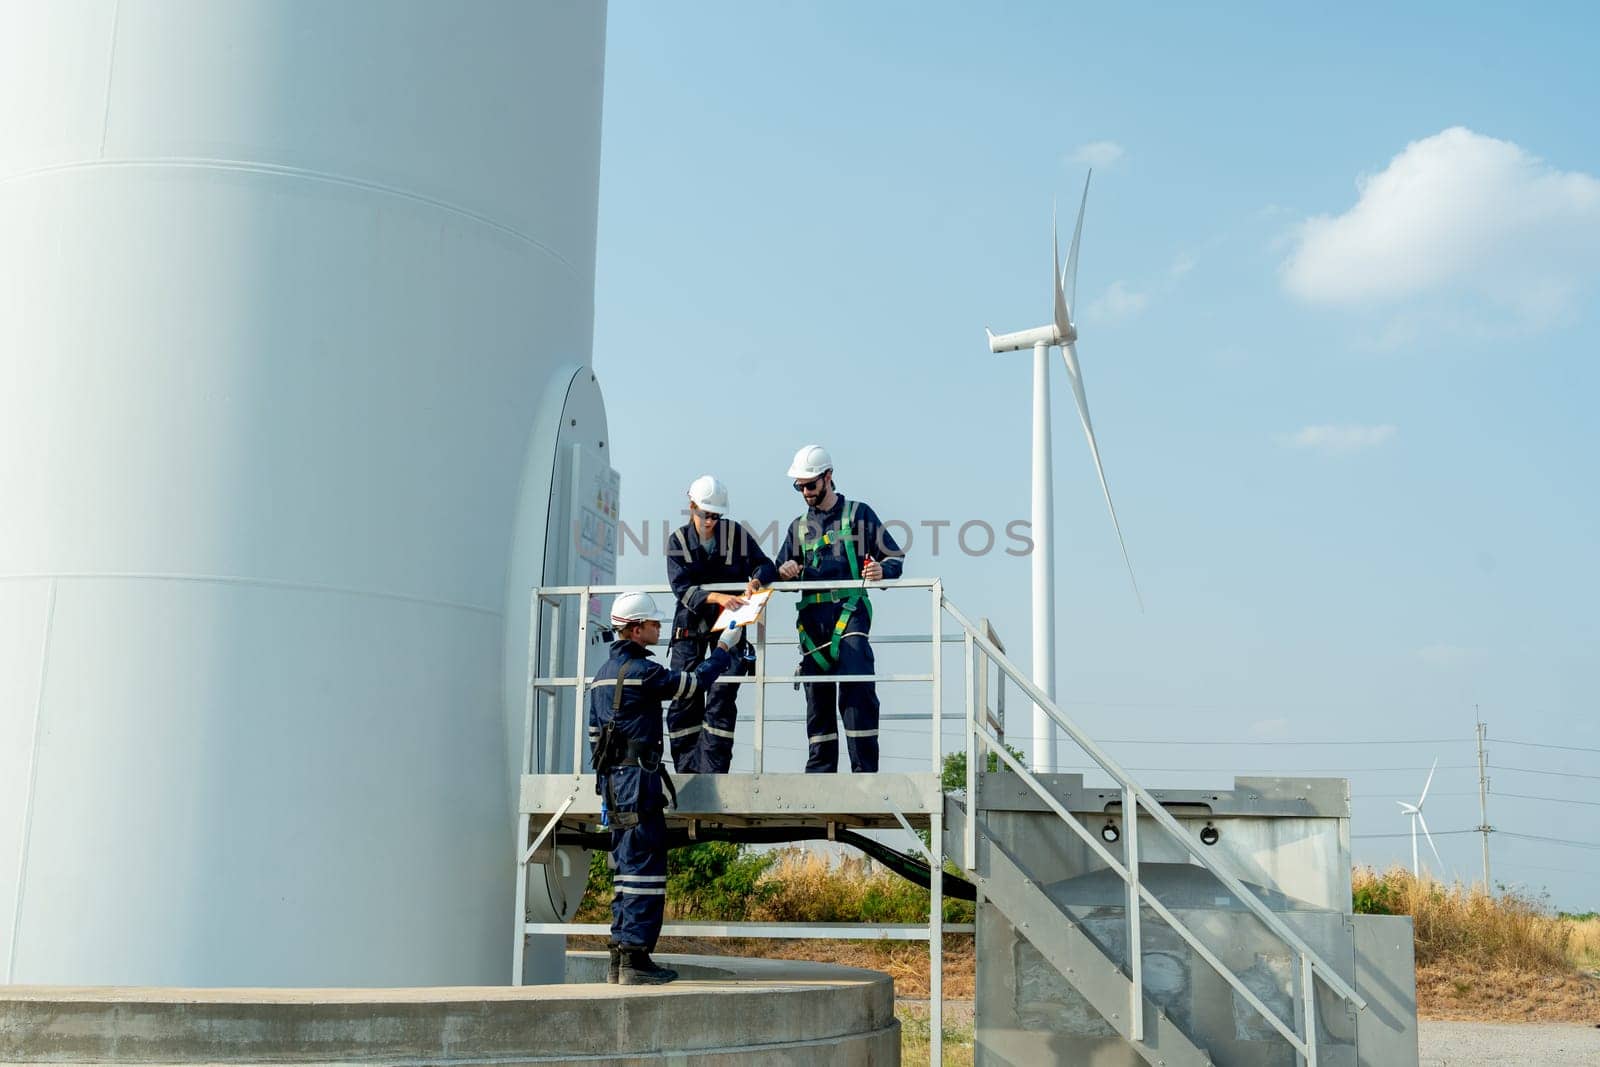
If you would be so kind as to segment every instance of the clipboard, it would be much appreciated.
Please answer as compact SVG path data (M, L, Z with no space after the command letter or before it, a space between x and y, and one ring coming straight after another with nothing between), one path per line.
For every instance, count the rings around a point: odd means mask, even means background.
M763 589L747 597L744 605L737 608L723 608L712 628L713 632L720 632L732 626L746 626L759 621L765 607L773 592L771 589Z

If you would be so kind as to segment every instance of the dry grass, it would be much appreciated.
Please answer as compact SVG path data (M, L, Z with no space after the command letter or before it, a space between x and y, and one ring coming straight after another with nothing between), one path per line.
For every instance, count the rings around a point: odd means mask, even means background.
M1566 919L1570 929L1570 938L1568 944L1569 959L1579 967L1591 970L1600 970L1600 918Z
M799 922L926 922L929 906L929 892L863 858L842 857L831 861L827 856L799 849L784 849L762 878L763 887L770 895L755 909L757 918L768 921ZM972 922L974 910L968 901L945 900L944 914L946 922Z
M1463 962L1420 964L1417 970L1417 994L1420 1014L1425 1018L1469 1021L1600 1022L1600 980L1580 972L1541 974Z
M931 1027L927 1005L896 1003L895 1013L901 1025L901 1063L912 1067L929 1062L929 1042ZM946 1005L943 1033L943 1067L970 1067L974 1062L975 1031L970 1005L964 1011L952 1005Z
M1357 910L1411 916L1414 924L1419 1012L1430 1018L1593 1022L1600 1019L1600 979L1581 970L1600 954L1600 921L1565 919L1554 914L1539 900L1511 891L1493 897L1478 887L1446 885L1394 868L1382 873L1359 867L1352 876Z

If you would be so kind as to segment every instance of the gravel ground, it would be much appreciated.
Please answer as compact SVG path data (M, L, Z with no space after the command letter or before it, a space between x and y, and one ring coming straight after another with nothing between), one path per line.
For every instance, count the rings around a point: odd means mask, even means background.
M1420 1067L1498 1067L1505 1064L1520 1067L1565 1067L1570 1064L1600 1067L1600 1026L1580 1023L1504 1023L1437 1021L1423 1020L1419 1023ZM974 1002L970 1000L947 1000L945 1004L946 1031L972 1027ZM924 998L897 998L897 1006L925 1017L928 1001Z
M1589 1024L1555 1023L1488 1023L1422 1020L1419 1025L1420 1064L1424 1067L1479 1067L1483 1065L1517 1064L1521 1067L1544 1067L1556 1065L1600 1065L1600 1028Z

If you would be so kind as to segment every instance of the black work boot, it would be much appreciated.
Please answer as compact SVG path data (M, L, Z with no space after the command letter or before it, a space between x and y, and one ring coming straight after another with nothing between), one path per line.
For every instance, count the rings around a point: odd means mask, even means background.
M616 944L611 942L608 946L609 954L609 959L606 980L608 984L617 984L619 980L619 973L621 954L621 948Z
M619 975L619 983L623 985L659 985L668 983L678 978L678 972L656 965L645 950L623 946L621 956Z

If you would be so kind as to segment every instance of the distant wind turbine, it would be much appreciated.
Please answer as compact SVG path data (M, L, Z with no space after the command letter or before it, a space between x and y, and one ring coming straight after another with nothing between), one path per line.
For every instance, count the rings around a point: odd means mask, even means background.
M1047 326L999 335L985 329L993 354L1032 348L1034 357L1031 521L1032 547L1033 682L1051 699L1055 699L1054 643L1053 492L1049 390L1049 348L1060 347L1081 421L1136 598L1143 605L1101 461L1076 350L1076 283L1080 239L1089 185L1087 176L1067 262L1063 270L1054 225L1053 318ZM1055 724L1041 707L1035 706L1033 715L1034 767L1035 771L1058 771Z
M1417 830L1420 825L1429 847L1433 852L1441 875L1444 866L1428 830L1422 811L1423 805L1437 766L1437 758L1435 758L1421 794L1415 804L1397 802L1403 813L1409 815L1411 820L1411 843L1413 862L1413 876L1420 880L1420 870L1417 837Z

